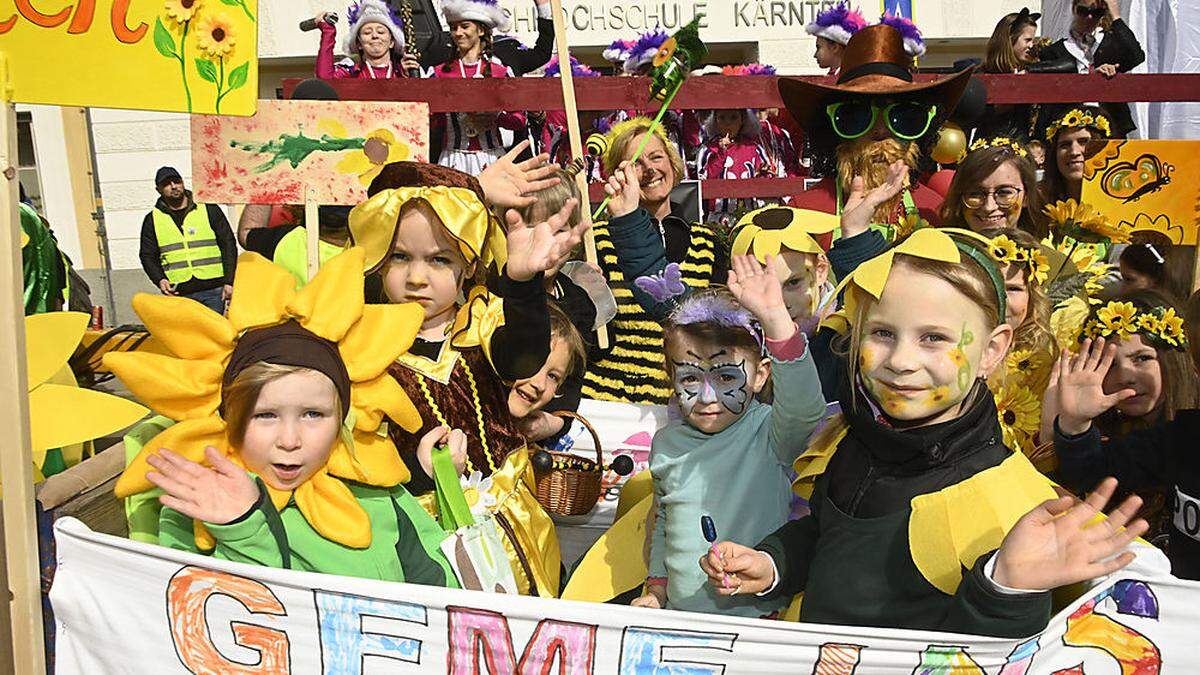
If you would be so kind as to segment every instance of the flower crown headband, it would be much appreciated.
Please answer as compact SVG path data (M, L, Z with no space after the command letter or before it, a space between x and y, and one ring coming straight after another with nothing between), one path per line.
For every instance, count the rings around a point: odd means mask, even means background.
M1139 310L1131 301L1110 301L1097 310L1092 318L1087 321L1079 339L1100 337L1122 339L1138 334L1144 335L1157 346L1182 351L1186 350L1188 341L1183 328L1184 324L1182 317L1178 316L1174 308L1155 307Z
M1046 131L1046 140L1053 140L1059 131L1064 129L1090 127L1098 130L1107 138L1111 133L1111 127L1106 117L1099 113L1094 113L1081 109L1072 109L1049 125Z
M1008 150L1017 156L1024 158L1028 158L1028 151L1024 148L1022 144L1006 137L997 137L993 138L982 138L978 139L971 144L968 150L960 152L957 163L961 163L966 158L969 153L988 148L1003 148Z
M1000 235L990 240L988 251L995 262L1002 265L1014 264L1028 266L1028 280L1030 284L1042 285L1047 281L1049 269L1049 262L1046 256L1039 247L1026 247L1019 244L1005 235Z

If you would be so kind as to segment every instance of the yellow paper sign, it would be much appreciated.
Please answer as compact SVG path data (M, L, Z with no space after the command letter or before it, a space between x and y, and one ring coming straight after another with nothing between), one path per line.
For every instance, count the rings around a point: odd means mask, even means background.
M1113 140L1085 162L1082 201L1092 206L1115 223L1122 222L1132 226L1133 231L1156 231L1168 236L1174 244L1197 245L1200 221L1200 182L1194 178L1200 174L1200 141Z
M8 61L9 86L15 102L239 115L252 115L256 107L258 83L257 42L257 0L0 0L0 52Z

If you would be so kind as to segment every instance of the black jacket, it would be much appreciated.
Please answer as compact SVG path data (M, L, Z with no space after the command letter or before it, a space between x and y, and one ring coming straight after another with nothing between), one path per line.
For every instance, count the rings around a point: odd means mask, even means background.
M1123 20L1119 19L1114 21L1093 53L1093 66L1115 64L1119 73L1126 73L1146 61L1145 54L1136 37ZM1100 106L1111 119L1114 137L1125 137L1136 128L1128 104L1124 103L1105 103ZM1075 58L1066 47L1066 37L1043 49L1041 53L1041 61L1055 61Z
M185 209L178 211L171 210L160 196L154 207L171 216L177 227L182 230L182 224L186 215L199 206L207 208L210 225L215 234L218 248L220 249L224 273L223 277L209 280L193 279L176 284L176 292L182 295L187 295L233 283L238 252L236 239L223 211L218 206L210 204L200 205L195 203L190 191L186 192L188 205ZM160 251L153 221L153 212L148 212L143 221L141 230L139 256L143 268L152 283L156 286L166 277L162 264Z
M1095 426L1079 436L1067 436L1055 425L1054 444L1060 463L1059 474L1065 485L1078 490L1090 490L1104 478L1111 475L1117 478L1122 488L1135 491L1162 488L1170 488L1174 503L1172 522L1167 530L1169 534L1168 554L1174 575L1181 578L1200 581L1200 454L1195 451L1200 432L1200 410L1180 410L1171 421L1119 437L1103 440Z
M539 18L537 22L538 36L535 45L531 48L527 47L514 37L509 35L495 35L493 43L493 54L502 63L511 69L517 77L533 71L546 64L552 56L554 43L554 24L552 20ZM426 49L420 59L422 68L430 68L448 62L456 57L456 52L452 43L448 41L448 35L443 34L444 40L440 41L435 39Z
M774 594L791 594L805 590L800 619L806 622L934 630L1006 637L1025 637L1044 629L1050 615L1050 592L1003 595L982 573L990 554L980 557L951 597L934 587L917 571L909 545L908 524L912 499L959 483L1004 461L1012 453L1004 446L993 396L981 381L970 394L968 411L952 421L901 431L877 421L860 393L856 402L845 395L840 401L850 427L824 473L818 478L811 502L812 514L788 523L757 545L775 560L780 579Z

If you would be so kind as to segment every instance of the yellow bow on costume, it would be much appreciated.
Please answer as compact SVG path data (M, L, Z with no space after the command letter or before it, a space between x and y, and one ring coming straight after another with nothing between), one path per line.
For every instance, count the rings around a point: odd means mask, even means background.
M364 271L369 272L376 270L391 253L403 208L410 202L419 199L428 204L437 214L445 228L458 242L461 252L468 264L478 259L486 267L494 263L501 267L507 260L505 237L495 218L475 192L467 188L440 185L384 189L352 209L349 218L349 226L354 244L365 250Z
M733 255L744 255L751 251L759 261L765 263L767 255L777 255L783 250L822 255L824 251L812 235L831 233L840 226L840 218L835 214L778 205L765 207L749 212L739 220L732 248Z
M451 345L460 349L478 346L482 348L489 362L493 364L491 350L491 337L497 329L504 326L503 299L490 293L484 285L471 288L466 302L458 309L451 332Z
M297 292L292 274L252 252L240 255L227 319L187 297L138 294L132 304L150 331L174 356L140 352L112 352L104 355L104 364L157 413L179 421L146 443L116 483L115 494L120 499L155 488L145 476L151 468L146 459L166 447L193 461L204 464L205 446L211 446L245 469L218 410L222 399L222 378L238 339L245 331L295 320L308 331L337 345L352 386L346 425L330 453L326 466L292 492L266 487L276 509L283 509L292 499L311 526L325 538L356 549L370 546L371 528L366 514L342 479L388 488L409 480L409 474L390 439L380 431L385 416L412 433L421 427L421 417L399 384L387 372L388 367L411 345L423 320L424 310L417 304L365 305L362 290L363 250L354 247L328 261L310 283ZM200 522L196 522L196 543L206 551L216 544Z

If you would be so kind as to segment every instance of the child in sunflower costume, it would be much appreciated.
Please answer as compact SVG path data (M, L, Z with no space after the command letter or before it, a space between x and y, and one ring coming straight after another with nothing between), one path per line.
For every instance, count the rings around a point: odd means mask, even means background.
M418 303L425 311L414 344L387 369L393 385L402 388L414 402L420 421L416 430L389 424L389 433L413 476L407 487L433 504L434 483L429 470L430 441L455 428L467 436L466 453L459 459L466 474L480 473L479 488L495 497L495 514L504 537L520 592L555 598L559 589L560 558L555 526L533 496L534 479L527 442L507 405L511 383L537 374L549 356L551 331L543 273L558 266L581 239L586 224L566 225L578 201L571 199L546 222L528 226L515 209L508 212L509 228L507 238L488 209L477 179L453 169L413 161L388 164L368 188L368 198L350 213L352 240L366 251L363 269L385 303ZM497 294L490 293L481 281L494 263L498 271Z
M103 361L135 394L162 415L177 421L149 441L118 480L115 491L120 499L160 488L159 544L246 563L383 580L458 587L454 575L438 547L446 535L402 485L409 475L389 439L377 433L384 416L413 431L420 419L404 392L387 376L386 367L408 348L419 326L421 312L415 304L366 309L361 291L362 250L354 249L336 257L300 292L289 272L250 252L240 257L228 318L177 297L140 294L132 304L153 335L171 351L172 357L142 352L109 353Z
M839 401L843 412L828 423L795 464L798 477L793 489L810 499L812 514L786 524L752 548L724 541L700 561L717 595L760 594L766 599L804 592L798 615L805 622L934 630L1019 638L1042 631L1050 617L1051 589L1110 573L1129 563L1135 554L1121 551L1147 526L1142 520L1128 524L1140 500L1123 503L1108 522L1083 529L1110 497L1116 483L1110 480L1085 503L1072 507L1072 498L1060 499L1024 456L1005 447L986 378L1001 365L1013 333L1006 323L1004 282L977 234L923 228L880 256L861 265L839 288L845 290L845 308L829 320L849 338L849 372ZM1076 546L1084 554L1070 561L1060 551Z

